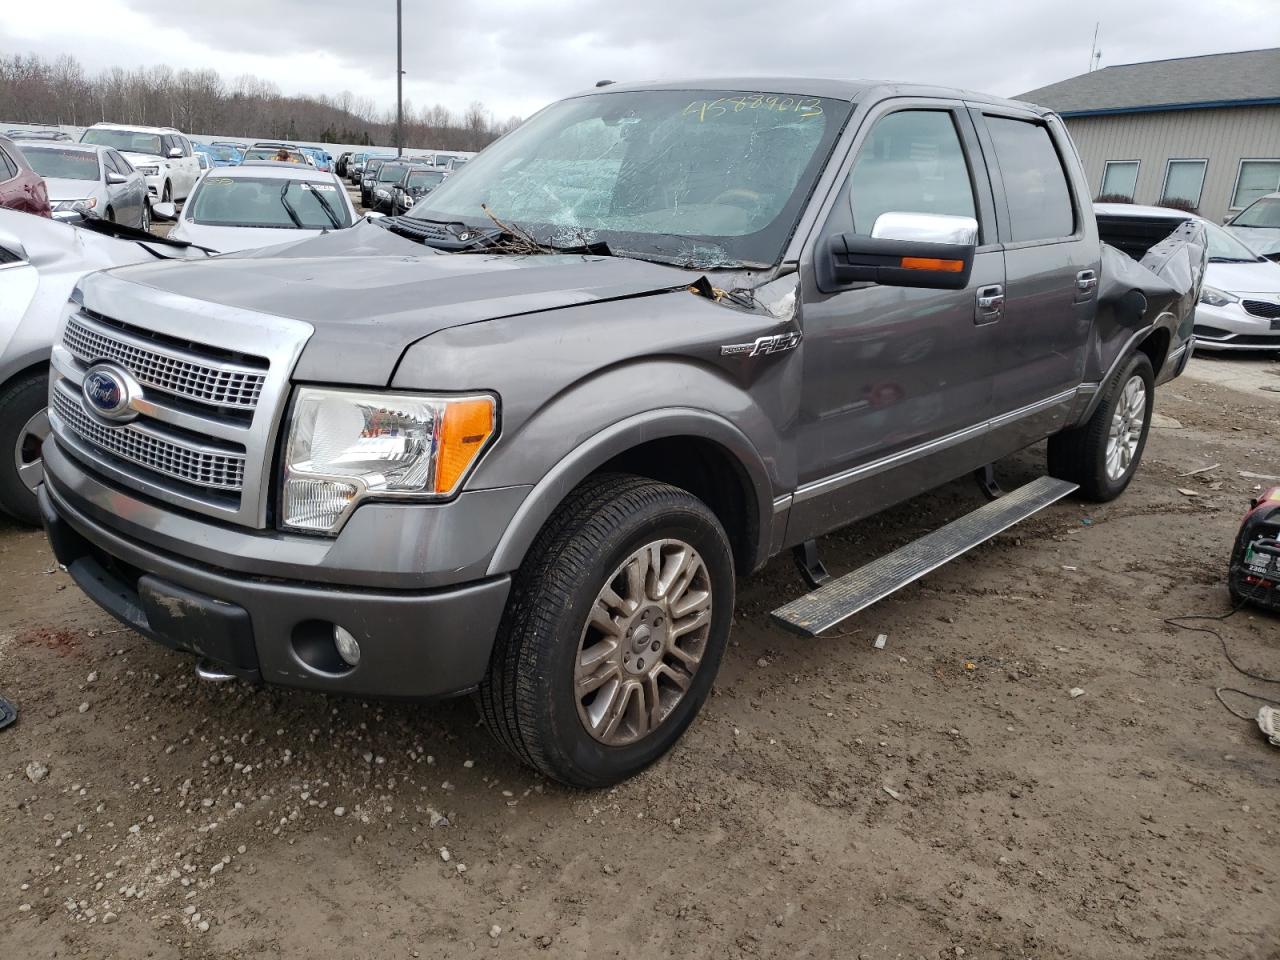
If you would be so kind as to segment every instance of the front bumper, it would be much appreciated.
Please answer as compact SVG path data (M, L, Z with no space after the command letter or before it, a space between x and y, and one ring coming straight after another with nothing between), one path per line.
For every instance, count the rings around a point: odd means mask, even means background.
M344 588L322 583L240 575L160 550L123 535L77 508L50 478L37 489L40 510L55 556L89 597L122 622L155 641L209 661L221 671L249 680L361 696L424 698L448 696L472 690L483 678L511 580L505 576L427 591ZM326 653L333 623L354 633L363 651L358 665L350 668Z
M1245 311L1240 303L1232 303L1222 307L1215 307L1202 303L1196 306L1194 329L1199 348L1204 350L1269 351L1280 350L1280 318L1275 319L1256 316Z

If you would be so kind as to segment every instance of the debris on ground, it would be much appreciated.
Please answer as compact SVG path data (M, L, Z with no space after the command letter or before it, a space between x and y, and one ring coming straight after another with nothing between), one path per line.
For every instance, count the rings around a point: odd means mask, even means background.
M1078 687L1074 687L1070 689L1069 694L1072 699L1075 699L1085 695L1085 689Z
M882 633L877 635L873 643L874 649L884 649L887 643L888 638L887 634Z

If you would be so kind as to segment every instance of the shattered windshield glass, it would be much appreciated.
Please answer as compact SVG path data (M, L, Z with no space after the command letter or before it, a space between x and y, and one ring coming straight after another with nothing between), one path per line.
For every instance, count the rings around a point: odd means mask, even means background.
M796 95L705 91L645 91L594 94L554 104L471 160L465 176L448 179L410 212L410 218L488 228L496 218L543 242L558 246L606 243L610 250L706 268L775 264L851 107L848 102Z

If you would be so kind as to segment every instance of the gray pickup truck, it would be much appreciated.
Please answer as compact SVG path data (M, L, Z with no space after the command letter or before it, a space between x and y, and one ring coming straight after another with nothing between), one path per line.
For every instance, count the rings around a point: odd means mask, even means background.
M93 273L75 288L53 348L40 511L57 557L91 598L141 634L198 657L198 673L357 695L423 698L471 693L500 743L546 775L575 786L605 786L637 772L673 746L708 696L731 629L736 579L790 548L817 589L778 619L811 634L1069 491L1103 501L1123 492L1142 456L1156 387L1184 368L1205 254L1193 228L1125 239L1130 257L1102 243L1080 166L1060 119L1037 107L944 88L815 80L739 79L599 87L550 106L489 148L407 213L291 245L193 263L158 262ZM1048 437L1047 476L984 507L938 541L872 572L828 581L816 552L818 536L966 474Z

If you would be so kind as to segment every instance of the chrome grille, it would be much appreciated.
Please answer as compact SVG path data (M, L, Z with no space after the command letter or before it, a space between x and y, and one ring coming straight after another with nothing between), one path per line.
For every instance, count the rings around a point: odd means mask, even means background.
M159 345L148 346L110 328L94 325L81 316L68 317L62 344L81 362L87 364L102 360L114 361L129 370L141 384L208 405L252 411L258 404L266 378L266 372L187 353L171 347Z
M86 412L78 399L70 396L61 388L52 391L52 408L71 432L82 441L116 456L168 477L204 488L237 493L244 487L245 459L243 454L200 449L185 445L178 439L164 439L153 431L130 425L106 427Z
M1258 317L1272 319L1280 318L1280 302L1274 302L1250 299L1246 299L1241 302L1244 310L1250 314Z

